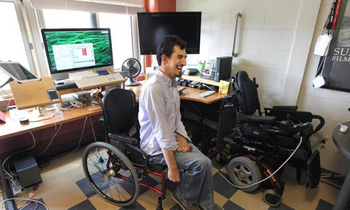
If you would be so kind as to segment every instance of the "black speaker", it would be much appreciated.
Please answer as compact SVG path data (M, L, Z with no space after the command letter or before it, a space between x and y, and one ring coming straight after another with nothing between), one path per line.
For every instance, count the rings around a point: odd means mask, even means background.
M27 188L33 186L37 184L42 183L42 181L37 163L32 155L22 157L13 161L14 166L18 177L22 187Z
M221 80L226 80L230 78L231 78L232 64L232 56L226 56L224 57L217 57L216 60L216 67L215 72L214 81L218 82Z

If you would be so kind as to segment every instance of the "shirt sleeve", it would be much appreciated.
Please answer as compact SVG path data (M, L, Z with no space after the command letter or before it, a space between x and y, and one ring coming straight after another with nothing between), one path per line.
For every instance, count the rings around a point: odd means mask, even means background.
M169 126L166 116L166 108L164 94L161 87L156 85L152 85L144 89L144 102L145 107L148 112L149 118L153 129L153 133L158 141L160 148L167 150L174 151L178 148L178 143L175 136L175 131L171 130L171 126Z
M190 140L191 141L187 134L187 132L184 125L183 124L182 119L181 121L181 116L180 109L176 110L177 117L175 118L177 119L176 126L176 133L180 134L181 135L188 140Z

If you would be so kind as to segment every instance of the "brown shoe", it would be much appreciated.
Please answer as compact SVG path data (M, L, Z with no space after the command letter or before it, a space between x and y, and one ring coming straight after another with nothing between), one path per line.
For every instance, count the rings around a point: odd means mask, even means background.
M171 195L175 202L178 203L183 210L201 210L197 204L192 204L181 198L181 197L175 188L175 192L174 190Z

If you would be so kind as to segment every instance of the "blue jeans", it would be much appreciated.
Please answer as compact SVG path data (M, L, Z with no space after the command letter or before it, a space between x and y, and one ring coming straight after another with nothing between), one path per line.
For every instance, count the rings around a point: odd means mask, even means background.
M211 160L202 153L193 145L192 146L193 148L191 152L184 153L175 153L175 158L179 169L183 169L186 171L181 174L181 180L177 188L179 195L189 203L198 203L203 209L208 210L212 210L214 207L214 195L213 193L214 189L212 173L212 165ZM150 162L159 164L166 165L166 161L162 153L161 155L154 156L149 159Z

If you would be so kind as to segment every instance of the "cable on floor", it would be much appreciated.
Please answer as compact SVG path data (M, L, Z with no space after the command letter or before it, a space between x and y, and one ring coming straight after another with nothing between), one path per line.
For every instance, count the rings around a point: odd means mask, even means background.
M243 189L248 188L263 182L269 179L274 175L288 162L291 157L292 159L292 157L299 148L302 142L302 137L300 137L300 139L299 143L295 149L291 154L285 161L285 162L282 163L280 167L267 177L264 179L249 185L243 186L239 186L232 184L219 170L219 174L231 185L236 188Z

